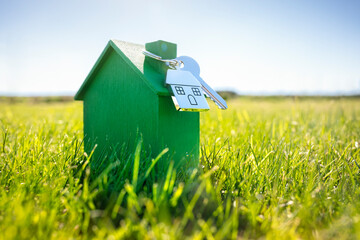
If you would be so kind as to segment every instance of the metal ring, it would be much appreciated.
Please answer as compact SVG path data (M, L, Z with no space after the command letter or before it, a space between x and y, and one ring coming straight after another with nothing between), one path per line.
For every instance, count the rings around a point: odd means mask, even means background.
M152 53L148 51L143 51L142 53L146 56L147 56L156 60L161 61L167 64L170 68L175 69L176 69L176 66L180 66L178 65L183 64L181 61L173 59L162 59L162 57ZM180 62L182 63L179 63Z

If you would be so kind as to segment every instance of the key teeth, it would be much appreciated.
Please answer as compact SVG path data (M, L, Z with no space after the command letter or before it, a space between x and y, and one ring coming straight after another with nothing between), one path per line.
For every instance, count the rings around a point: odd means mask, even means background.
M223 109L223 110L227 109L227 106L225 107L222 106L216 101L212 98L210 97L211 100L216 104L219 109Z
M224 110L227 109L227 106L224 107L219 104L216 100L213 100L215 99L210 96L212 95L208 95L204 90L205 89L202 89L203 91L204 96L211 99L218 107L219 108Z
M215 103L218 107L220 109L226 109L224 108L219 104L215 102Z
M210 97L209 97L217 106L218 108L223 109L221 105L216 101L212 98Z

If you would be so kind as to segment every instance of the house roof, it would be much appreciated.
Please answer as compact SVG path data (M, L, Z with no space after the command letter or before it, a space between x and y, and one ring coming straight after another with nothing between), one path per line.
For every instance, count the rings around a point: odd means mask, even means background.
M142 52L146 49L144 45L137 44L111 39L108 43L83 83L78 91L75 96L75 100L83 100L85 92L92 82L97 72L101 67L102 63L104 62L111 51L115 51L128 65L131 68L139 75L155 94L165 96L170 96L168 89L164 85L164 75L155 71L155 70L148 66L144 72L144 64L145 56Z

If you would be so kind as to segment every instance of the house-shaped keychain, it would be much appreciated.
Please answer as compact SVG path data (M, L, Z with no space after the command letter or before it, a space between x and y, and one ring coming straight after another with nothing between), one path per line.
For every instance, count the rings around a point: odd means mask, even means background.
M168 69L166 79L166 84L170 86L173 94L172 98L177 111L205 111L209 109L208 103L202 93L201 85L197 79L188 71L174 70Z

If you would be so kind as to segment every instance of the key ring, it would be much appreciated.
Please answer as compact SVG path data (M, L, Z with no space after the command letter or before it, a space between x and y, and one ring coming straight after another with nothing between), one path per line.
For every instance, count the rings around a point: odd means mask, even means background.
M156 60L164 62L168 66L172 69L177 69L177 67L179 67L184 63L180 60L172 59L162 59L162 57L145 50L142 53L146 56L147 56Z

